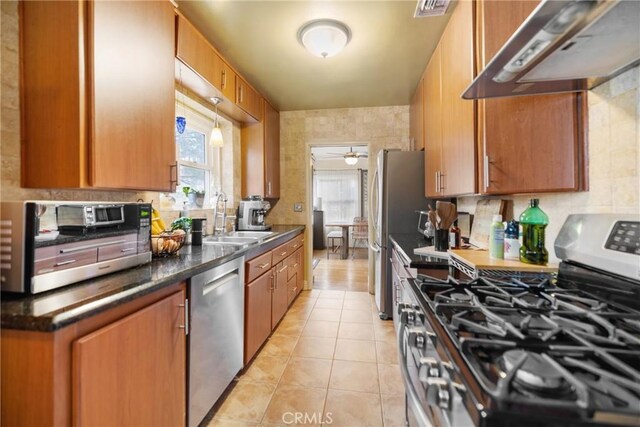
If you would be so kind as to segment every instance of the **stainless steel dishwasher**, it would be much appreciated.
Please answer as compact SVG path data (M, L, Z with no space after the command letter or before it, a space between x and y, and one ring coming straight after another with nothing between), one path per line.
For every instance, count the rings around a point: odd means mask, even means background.
M244 257L240 257L191 278L189 291L190 297L189 360L189 403L188 422L189 426L197 426L206 415L243 366L244 310Z

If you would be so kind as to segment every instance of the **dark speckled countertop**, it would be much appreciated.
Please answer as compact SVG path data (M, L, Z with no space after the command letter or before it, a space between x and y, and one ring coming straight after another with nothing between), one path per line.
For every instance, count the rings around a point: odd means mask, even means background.
M241 246L221 245L186 246L181 249L178 255L166 258L156 259L147 264L37 295L23 296L2 295L0 324L1 328L41 331L53 331L167 286L184 280L230 260L246 254L250 255L276 246L303 231L305 226L286 225L272 226L272 231L278 233L265 239L261 243Z
M440 258L424 256L414 254L414 249L421 247L428 246L429 244L426 238L416 233L406 233L402 234L391 234L390 239L396 244L406 257L412 261L409 267L419 269L424 268L439 269L447 269L449 265L448 260Z

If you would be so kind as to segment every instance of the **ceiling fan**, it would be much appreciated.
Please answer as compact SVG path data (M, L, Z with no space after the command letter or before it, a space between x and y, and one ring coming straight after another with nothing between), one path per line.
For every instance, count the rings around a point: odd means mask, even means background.
M349 147L349 151L345 153L328 153L328 154L336 157L340 157L344 158L346 164L351 165L355 165L358 161L359 158L368 158L368 153L355 151L354 152L353 147Z

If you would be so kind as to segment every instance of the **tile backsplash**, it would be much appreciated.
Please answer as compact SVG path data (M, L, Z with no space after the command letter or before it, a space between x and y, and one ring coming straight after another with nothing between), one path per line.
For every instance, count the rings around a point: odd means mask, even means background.
M640 177L639 173L640 157L640 67L636 67L596 88L588 93L589 118L588 131L588 160L589 190L585 192L505 196L499 198L513 200L515 218L527 207L530 198L539 198L541 208L549 215L550 221L546 234L546 246L550 254L550 260L557 261L553 249L553 243L567 216L571 213L640 213ZM479 197L458 197L458 211L473 213Z

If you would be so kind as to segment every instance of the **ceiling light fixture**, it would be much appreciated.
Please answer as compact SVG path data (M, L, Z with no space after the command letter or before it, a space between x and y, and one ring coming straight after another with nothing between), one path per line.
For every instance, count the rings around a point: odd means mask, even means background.
M223 147L224 143L222 133L218 123L218 104L222 102L222 98L216 97L212 97L211 100L215 106L215 115L216 115L214 127L211 132L210 139L211 145L214 147Z
M345 156L344 159L346 164L352 166L358 163L358 157L356 156Z
M324 58L334 56L342 51L349 42L351 38L351 31L346 25L339 21L330 19L320 19L307 22L298 30L298 40L311 54Z

